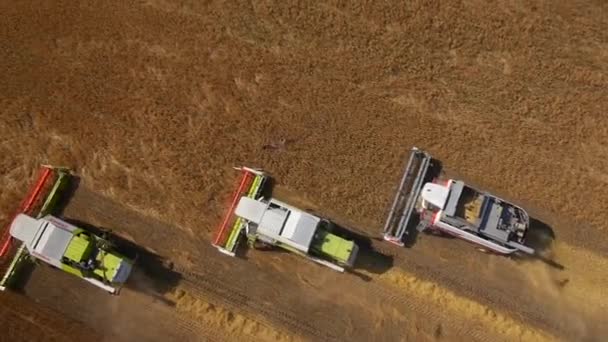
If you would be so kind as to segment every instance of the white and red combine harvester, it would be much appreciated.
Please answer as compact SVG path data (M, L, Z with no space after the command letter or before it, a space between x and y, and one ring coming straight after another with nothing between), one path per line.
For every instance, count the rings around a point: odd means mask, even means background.
M535 250L525 245L525 239L529 226L529 217L525 210L514 204L466 184L462 180L448 179L437 179L437 165L431 156L426 152L414 147L411 153L384 227L384 240L403 246L403 239L415 223L418 231L430 229L451 235L476 244L486 250L505 255L519 252L534 254Z

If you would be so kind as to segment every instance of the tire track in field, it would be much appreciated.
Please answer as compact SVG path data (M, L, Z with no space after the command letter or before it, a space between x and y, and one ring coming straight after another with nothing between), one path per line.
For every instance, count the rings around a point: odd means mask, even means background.
M139 216L107 199L81 188L75 196L68 211L90 222L102 222L116 224L140 241L171 254L171 246L180 246L181 250L197 249L200 253L193 256L194 266L188 267L175 263L174 270L182 275L180 285L187 294L202 302L218 303L224 308L235 313L244 312L246 316L262 318L261 324L286 328L297 335L315 340L333 341L343 337L340 326L336 324L311 325L302 319L303 312L295 308L285 309L281 302L276 302L269 306L266 299L273 298L273 295L258 297L252 293L267 281L277 276L264 277L265 270L260 270L247 264L242 267L233 264L233 259L225 259L209 246L207 241L189 238L183 235L181 230ZM351 288L386 303L397 304L398 310L405 310L408 314L426 318L431 323L436 316L437 309L421 298L408 296L388 290L374 279L370 282L353 284L351 279L342 275L336 275L334 287L344 286L344 290ZM468 336L480 341L492 340L491 336L483 332L483 327L467 328L467 322L455 322L447 318L441 323L447 331L461 337ZM149 240L149 236L156 236L160 241ZM285 263L293 267L291 260L284 259ZM148 234L148 241L139 238ZM306 260L297 260L303 264L308 265ZM322 268L322 272L331 272ZM170 234L177 231L181 234ZM210 264L209 258L215 261ZM266 287L273 288L269 283Z
M103 226L110 226L119 227L135 237L135 240L147 246L153 246L159 249L163 249L171 254L177 250L181 251L204 250L212 249L213 257L222 258L205 240L203 247L196 248L195 244L199 242L196 238L192 239L184 235L183 231L148 218L144 218L104 197L85 189L81 187L76 193L65 212L68 216ZM242 277L235 277L229 272L225 272L215 267L210 271L205 271L203 275L199 275L175 264L175 270L183 276L179 282L184 284L187 292L194 295L198 300L203 301L210 295L219 303L237 312L246 311L249 315L258 312L263 312L269 326L277 325L284 326L297 335L310 336L316 339L334 339L338 334L337 330L330 335L319 333L317 329L300 320L293 313L281 310L279 305L269 309L264 303L256 301L254 297L245 295L249 290L228 284L238 284L243 282ZM197 261L206 259L202 255ZM218 273L223 279L218 280ZM206 266L199 265L203 270Z

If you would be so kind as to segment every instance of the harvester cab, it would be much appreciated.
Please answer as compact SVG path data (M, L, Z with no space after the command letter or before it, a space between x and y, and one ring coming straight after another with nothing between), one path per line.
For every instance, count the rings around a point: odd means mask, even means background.
M529 217L525 210L514 204L471 186L460 180L448 179L439 179L438 163L426 152L414 147L411 151L405 170L398 187L385 224L383 234L385 240L403 246L403 237L412 229L415 223L418 231L430 229L451 235L479 245L483 248L499 254L511 254L517 252L535 254L534 250L524 244L526 234L529 228Z
M326 219L313 215L274 198L263 198L262 189L268 178L265 174L259 171L244 167L239 169L244 173L239 186L224 220L213 243L222 253L234 256L239 242L245 236L250 246L262 245L281 248L291 252L305 257L315 262L340 272L347 268L353 267L358 251L358 246L352 241L339 236L332 232L333 225Z
M15 279L30 258L34 258L80 278L113 294L117 294L131 273L133 261L123 256L112 249L109 241L102 237L68 223L53 215L57 208L59 202L69 183L71 174L68 169L43 166L40 176L4 233L0 258L7 260L12 259L1 281L0 289L18 286Z

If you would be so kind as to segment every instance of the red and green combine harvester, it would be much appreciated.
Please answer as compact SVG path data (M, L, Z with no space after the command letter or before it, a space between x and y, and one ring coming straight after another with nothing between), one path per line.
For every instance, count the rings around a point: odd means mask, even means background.
M63 196L68 189L72 173L66 168L59 168L42 165L39 177L9 224L2 233L0 243L0 258L5 271L0 282L0 289L19 288L19 274L26 266L34 261L39 261L78 277L112 294L117 294L130 275L134 262L116 251L112 243L105 237L75 226L55 216Z
M227 213L212 244L221 252L234 257L241 239L246 238L249 246L256 248L278 247L296 254L337 271L342 272L346 269L352 268L358 253L358 245L347 237L338 235L336 227L330 220L322 218L273 198L267 198L262 195L269 176L262 172L251 168L241 167L242 177Z

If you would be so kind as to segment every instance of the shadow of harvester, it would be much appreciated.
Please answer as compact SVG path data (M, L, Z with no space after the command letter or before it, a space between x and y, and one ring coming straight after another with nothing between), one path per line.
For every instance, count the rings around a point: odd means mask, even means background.
M530 226L526 238L526 244L533 248L538 252L543 253L551 249L552 244L556 237L554 232L552 228L547 224L535 218L530 218Z
M530 217L530 226L526 236L526 245L534 249L536 253L534 255L526 258L538 259L550 266L561 270L565 269L565 267L552 259L551 250L552 245L556 237L554 230L546 223L536 218Z
M82 228L97 235L106 234L108 238L115 247L116 251L129 258L135 260L135 265L132 273L126 283L124 288L150 296L169 305L175 304L164 296L174 290L183 277L179 272L175 271L172 262L145 248L135 243L116 234L111 233L109 229L95 226L78 220L70 219L64 219L68 222L80 228Z

